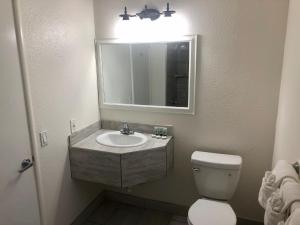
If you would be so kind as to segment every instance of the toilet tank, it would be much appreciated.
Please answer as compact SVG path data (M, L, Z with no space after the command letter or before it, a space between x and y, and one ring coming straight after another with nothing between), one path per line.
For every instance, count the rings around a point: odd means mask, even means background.
M221 200L227 200L231 199L236 189L239 180L241 169L242 163L242 159L240 156L214 153L205 152L201 151L195 151L192 155L191 160L193 168L193 172L195 181L199 194L204 197Z

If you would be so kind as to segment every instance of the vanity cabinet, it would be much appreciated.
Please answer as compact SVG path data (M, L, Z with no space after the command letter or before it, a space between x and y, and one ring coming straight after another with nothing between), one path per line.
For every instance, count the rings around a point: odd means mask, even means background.
M71 172L72 178L99 183L115 187L123 188L130 187L135 185L152 181L165 177L173 166L173 138L169 137L165 140L152 138L150 134L146 134L148 139L147 143L141 146L129 148L116 148L100 145L95 142L96 136L105 131L101 130L87 138L71 146L69 150Z
M139 152L135 152L123 155L121 160L122 186L125 187L129 187L141 183L145 183L149 181L161 178L167 175L167 158L166 149L155 149L155 150Z
M121 176L121 166L120 161L121 163L120 155L102 152L95 151L84 149L70 148L70 162L72 178L94 182L118 187L122 187Z

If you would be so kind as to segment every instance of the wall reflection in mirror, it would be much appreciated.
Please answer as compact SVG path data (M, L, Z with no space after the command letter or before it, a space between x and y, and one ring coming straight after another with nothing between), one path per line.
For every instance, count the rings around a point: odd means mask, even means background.
M101 55L101 62L103 97L104 103L115 104L124 104L147 105L159 106L182 107L188 107L189 93L190 55L190 42L186 41L181 41L177 42L143 43L101 43L99 47Z

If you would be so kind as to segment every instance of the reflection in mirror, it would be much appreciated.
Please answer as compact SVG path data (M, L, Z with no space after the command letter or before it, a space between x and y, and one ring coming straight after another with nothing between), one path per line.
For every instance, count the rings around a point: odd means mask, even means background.
M154 43L132 44L104 44L101 46L103 79L104 85L104 102L113 103L147 105L168 106L188 107L189 55L189 42L175 42L173 43Z
M162 42L130 43L126 43L115 41L98 41L96 44L98 56L98 70L101 106L111 108L130 108L134 107L139 109L143 108L162 109L167 112L167 109L177 109L183 110L188 113L193 113L194 101L195 60L196 58L196 39L195 36L176 41Z

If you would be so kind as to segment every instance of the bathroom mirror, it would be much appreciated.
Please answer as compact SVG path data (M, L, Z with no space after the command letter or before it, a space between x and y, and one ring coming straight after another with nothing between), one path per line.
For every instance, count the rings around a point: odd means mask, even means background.
M185 113L194 114L194 100L196 69L197 35L193 36L185 36L172 41L138 42L127 42L120 40L100 40L96 42L98 73L98 80L100 108L110 108L164 112Z

